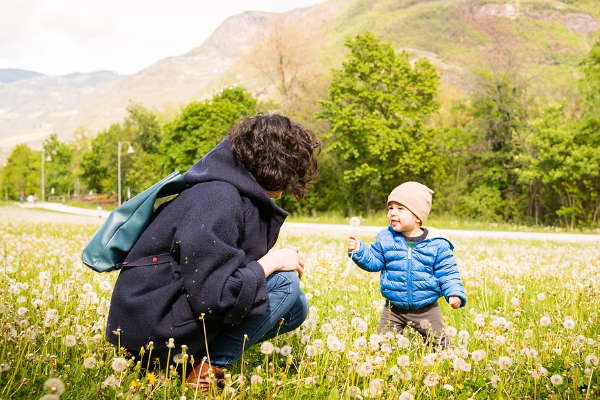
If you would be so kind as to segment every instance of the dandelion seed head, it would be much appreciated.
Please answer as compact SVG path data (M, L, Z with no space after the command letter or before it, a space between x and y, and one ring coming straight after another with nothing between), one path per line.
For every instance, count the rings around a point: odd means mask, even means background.
M476 350L472 352L471 357L473 361L477 362L482 361L485 357L486 356L486 352L483 350Z
M289 345L286 345L281 348L280 353L282 356L286 357L290 355L291 355L292 349Z
M597 367L599 364L599 359L596 355L592 354L589 354L585 359L585 363L594 367Z
M563 323L563 326L567 329L573 329L575 326L575 321L571 318L573 317L566 317Z
M364 362L360 365L359 372L359 376L364 377L368 376L372 374L374 370L373 368L373 364L370 362Z
M260 349L261 353L268 355L272 353L274 349L274 346L271 342L267 341L266 341L261 344Z
M474 324L480 326L484 326L485 324L485 319L483 315L482 314L478 314L474 317L473 322Z
M439 382L440 376L432 372L426 375L423 381L424 385L430 387L436 386Z
M255 374L251 376L250 381L251 385L257 385L261 383L262 383L263 379L258 375Z
M66 335L64 339L64 343L66 347L72 347L76 345L77 343L76 337L73 335Z
M495 343L500 346L502 346L506 343L506 339L503 335L499 335L495 337Z
M397 364L401 367L409 367L410 365L410 357L407 355L399 355L397 359Z
M399 348L404 349L406 349L410 347L410 340L406 337L400 334L399 333L396 337L397 344Z
M124 358L120 357L118 358L114 358L112 362L112 367L115 372L120 373L124 371L126 369L127 365L127 360Z
M93 357L88 357L84 359L83 364L84 368L89 369L93 369L97 367L97 360Z
M49 394L54 394L60 396L64 392L64 388L65 388L64 384L61 379L55 378L50 378L45 381L44 386L43 386L45 391Z
M401 393L399 397L399 400L414 400L414 396L408 391L405 391Z
M558 386L563 384L563 378L561 375L555 374L550 378L552 384Z
M309 345L305 347L305 352L308 357L313 357L317 355L318 353L318 347L315 345Z
M537 350L531 347L526 347L522 350L521 354L525 355L528 358L536 358L538 354Z
M498 363L499 367L504 370L508 369L512 364L512 360L511 358L506 356L503 356L499 358Z
M457 334L457 330L456 328L452 326L449 326L445 328L445 330L446 334L450 337L455 337Z
M537 295L537 299L540 301L544 301L546 298L546 297L545 293L542 292Z

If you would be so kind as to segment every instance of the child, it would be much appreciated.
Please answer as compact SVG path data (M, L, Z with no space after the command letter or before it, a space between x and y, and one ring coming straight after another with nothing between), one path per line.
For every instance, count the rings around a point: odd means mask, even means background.
M424 338L433 333L436 343L445 347L447 340L443 335L444 327L438 297L444 296L453 309L464 307L466 303L465 293L453 253L453 245L445 238L436 237L428 230L421 226L430 213L433 190L417 182L406 182L395 188L388 197L388 219L390 226L377 234L376 242L367 248L363 242L351 235L348 241L348 249L353 260L361 269L371 272L381 271L381 293L386 299L386 306L383 310L378 329L379 335L395 329L401 330L408 324L412 324Z

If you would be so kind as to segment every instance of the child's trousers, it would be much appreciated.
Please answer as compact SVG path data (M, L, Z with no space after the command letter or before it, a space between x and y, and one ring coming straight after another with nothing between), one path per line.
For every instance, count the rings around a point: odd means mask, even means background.
M430 337L434 339L434 345L441 345L446 348L448 342L448 338L444 333L444 325L440 307L437 300L436 301L419 309L411 310L403 309L393 305L387 301L382 313L379 324L378 331L380 335L395 329L398 333L402 333L403 329L409 325L416 329L423 337L426 341Z

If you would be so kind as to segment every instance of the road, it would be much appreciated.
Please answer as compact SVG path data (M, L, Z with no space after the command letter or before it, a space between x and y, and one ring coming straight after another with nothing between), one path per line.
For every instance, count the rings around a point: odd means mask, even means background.
M600 235L588 234L562 233L526 232L504 231L483 231L442 229L441 232L451 238L458 237L462 237L477 238L482 237L502 239L547 240L565 242L594 243L600 242ZM319 231L324 232L367 234L374 235L382 229L382 227L374 226L366 226L352 227L345 225L286 222L283 227L283 231L292 230L307 230L311 232ZM41 208L58 212L105 218L111 213L108 211L102 211L98 215L98 210L73 207L58 203L39 203L35 206L27 204L19 205L23 208Z
M503 231L485 231L467 230L437 229L450 238L458 237L477 238L517 239L532 240L547 240L565 242L594 243L600 242L600 235L589 234L561 233L525 232ZM354 228L347 225L319 224L307 223L285 222L284 229L304 229L312 231L330 231L363 234L368 234L375 235L384 227L366 226L361 226Z

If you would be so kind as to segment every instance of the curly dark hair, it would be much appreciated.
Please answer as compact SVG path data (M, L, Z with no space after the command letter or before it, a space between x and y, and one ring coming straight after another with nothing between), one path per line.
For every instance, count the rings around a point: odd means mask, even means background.
M316 155L321 151L321 142L312 131L294 122L288 117L278 114L261 114L250 117L246 117L239 121L228 133L233 153L239 158L263 189L271 191L288 191L300 201L306 193L309 185L314 183L318 166Z

